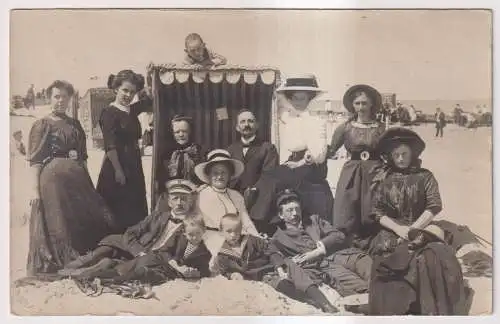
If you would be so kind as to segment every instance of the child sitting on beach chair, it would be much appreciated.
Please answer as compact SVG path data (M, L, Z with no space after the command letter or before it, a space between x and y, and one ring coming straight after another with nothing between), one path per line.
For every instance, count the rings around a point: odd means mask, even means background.
M262 238L250 235L242 235L242 225L241 218L234 214L227 214L222 218L220 226L225 240L215 260L215 268L218 273L232 280L245 280L262 281L271 286L278 291L292 298L302 297L310 303L326 312L333 313L338 311L326 298L316 285L310 279L306 282L302 279L302 285L296 286L294 282L302 278L307 277L298 266L291 262L286 262L276 255L277 260L271 260L266 241ZM279 267L274 265L279 263Z

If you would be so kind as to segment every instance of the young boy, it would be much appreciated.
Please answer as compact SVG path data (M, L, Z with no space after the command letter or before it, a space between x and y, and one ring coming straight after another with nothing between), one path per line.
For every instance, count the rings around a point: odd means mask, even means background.
M131 260L122 263L110 262L110 268L84 274L77 277L109 279L114 283L136 280L149 283L155 285L178 278L187 279L194 279L210 276L209 263L211 255L202 240L205 230L205 225L203 219L199 216L184 218L181 228L173 234L161 248L141 255Z
M212 51L206 47L206 45L200 35L196 33L190 33L185 39L185 56L184 63L188 65L193 65L199 67L210 67L214 66L225 65L227 62L226 58Z
M232 280L245 280L262 281L268 284L278 291L292 298L297 298L303 296L315 306L326 312L334 313L338 310L332 305L328 301L315 284L311 281L298 287L295 285L295 281L308 277L301 269L292 262L287 262L279 257L279 255L275 255L275 259L271 260L266 241L261 238L249 235L242 235L242 224L241 219L238 215L232 214L227 214L222 218L220 227L225 239L225 241L218 254L215 261L215 265L218 272L224 276ZM303 279L301 283L306 282Z

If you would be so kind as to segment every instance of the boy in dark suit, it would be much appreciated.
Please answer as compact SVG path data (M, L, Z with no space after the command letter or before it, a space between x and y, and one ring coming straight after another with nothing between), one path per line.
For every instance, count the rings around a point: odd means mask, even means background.
M333 313L338 311L326 298L315 284L310 279L307 284L296 287L295 282L301 278L309 279L303 270L292 262L286 261L278 255L275 254L273 259L271 259L267 243L264 239L249 235L242 235L242 225L240 217L234 214L226 214L221 221L221 230L225 238L225 241L218 254L215 261L215 266L218 273L232 280L245 280L262 281L268 284L278 291L292 298L298 299L302 298L326 312Z

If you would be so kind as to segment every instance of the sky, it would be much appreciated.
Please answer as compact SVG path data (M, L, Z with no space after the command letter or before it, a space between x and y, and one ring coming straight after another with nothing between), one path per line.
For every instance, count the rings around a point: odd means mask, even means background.
M94 86L105 86L108 75L128 67L143 73L149 61L157 63L178 62L182 60L185 36L192 32L200 33L209 47L227 57L230 64L276 66L284 75L294 73L312 73L316 75L321 87L329 91L332 98L340 99L348 86L359 83L371 84L382 92L394 92L402 99L425 100L450 100L491 99L491 14L487 11L445 10L392 10L388 11L346 10L303 11L291 10L207 10L203 11L159 10L19 10L11 12L10 39L11 94L24 94L32 82L37 90L48 86L54 79L65 79L73 83L81 93ZM99 80L89 80L96 75Z

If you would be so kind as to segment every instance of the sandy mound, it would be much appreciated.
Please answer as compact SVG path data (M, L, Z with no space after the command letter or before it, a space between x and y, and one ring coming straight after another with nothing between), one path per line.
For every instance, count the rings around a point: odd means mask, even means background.
M67 280L35 286L13 288L12 295L12 311L19 315L59 315L63 314L80 315L123 315L127 314L142 315L288 315L326 315L320 311L309 305L292 300L277 292L267 285L258 282L238 281L229 281L221 277L204 279L199 282L188 282L176 280L154 288L154 292L159 300L133 300L124 298L114 294L104 294L98 297L86 297L71 280Z

